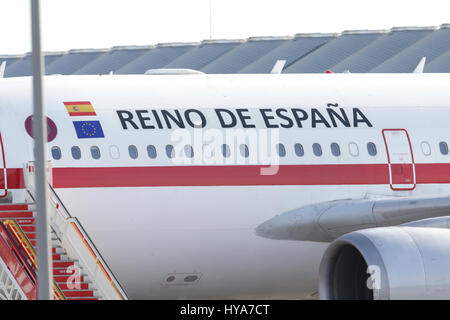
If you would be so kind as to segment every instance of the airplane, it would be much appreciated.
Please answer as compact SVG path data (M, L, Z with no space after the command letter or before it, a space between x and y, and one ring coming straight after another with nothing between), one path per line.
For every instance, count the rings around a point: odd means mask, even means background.
M131 299L378 299L450 298L448 214L450 207L450 129L450 76L446 74L272 74L249 75L156 74L141 75L44 76L44 98L48 120L48 158L51 164L52 186L70 213L79 219ZM23 202L26 194L21 171L25 163L33 159L31 78L0 78L0 124L3 178L0 182L0 196L15 203Z

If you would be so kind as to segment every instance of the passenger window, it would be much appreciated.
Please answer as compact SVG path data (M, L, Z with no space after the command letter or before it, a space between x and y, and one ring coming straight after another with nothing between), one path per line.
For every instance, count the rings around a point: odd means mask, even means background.
M204 144L203 147L202 153L204 158L207 159L212 159L210 158L214 157L215 151L212 146L208 144Z
M376 145L372 142L368 142L370 143L367 143L367 146L368 154L372 156L375 156L377 153Z
M185 145L184 148L185 155L189 158L192 158L194 154L193 147L190 145Z
M276 147L278 155L280 157L285 157L286 155L286 151L284 145L280 143L279 145L278 143Z
M314 143L312 147L313 147L313 151L314 155L316 155L318 157L322 156L322 152L321 145L317 143Z
M228 145L224 144L222 146L222 154L224 158L228 158L230 155L230 149Z
M440 142L439 145L440 150L443 155L447 155L449 152L448 146L446 142Z
M296 155L299 157L303 157L304 155L304 150L302 144L298 143L296 143L294 147Z
M147 151L149 158L154 159L158 156L157 155L156 149L154 145L148 145L147 147Z
M100 159L101 155L100 150L97 146L92 146L90 150L91 151L91 155L93 159Z
M421 145L422 153L426 156L430 156L431 154L431 147L429 143L425 141L421 143Z
M135 145L129 145L128 148L128 150L130 158L134 159L138 158L138 151Z
M249 155L249 149L247 145L245 144L241 144L240 147L240 152L241 156L247 158Z
M60 148L56 146L55 146L51 148L51 151L53 159L58 160L62 159L60 158L62 157Z
M71 152L73 159L78 160L81 158L81 152L79 147L78 146L74 146L71 148Z
M337 157L340 156L341 153L339 145L336 143L332 143L330 147L331 147L331 151L333 155Z
M109 153L111 158L114 159L119 159L120 157L120 153L119 148L115 145L111 145L109 148Z
M356 143L352 142L350 142L349 145L349 151L350 155L354 156L355 157L359 155L359 149Z
M168 158L173 158L175 157L175 153L174 146L172 145L166 145L166 154Z

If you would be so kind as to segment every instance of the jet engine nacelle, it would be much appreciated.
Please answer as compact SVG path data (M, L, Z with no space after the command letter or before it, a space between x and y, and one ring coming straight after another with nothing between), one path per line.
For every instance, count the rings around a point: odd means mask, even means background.
M443 228L432 228L400 226L376 228L360 230L343 235L330 244L322 259L319 271L319 293L321 299L450 299L450 230Z

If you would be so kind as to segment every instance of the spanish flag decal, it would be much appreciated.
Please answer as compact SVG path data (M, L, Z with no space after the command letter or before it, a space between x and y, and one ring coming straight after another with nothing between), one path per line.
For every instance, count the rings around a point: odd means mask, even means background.
M87 101L78 101L76 102L64 102L64 104L70 116L96 116L95 110L94 109L91 103Z

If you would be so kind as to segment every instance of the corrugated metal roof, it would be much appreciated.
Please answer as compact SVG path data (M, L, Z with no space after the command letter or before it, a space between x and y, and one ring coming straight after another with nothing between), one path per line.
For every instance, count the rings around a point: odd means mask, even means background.
M421 39L433 32L434 31L427 28L410 30L406 29L394 29L390 32L377 39L365 47L340 62L330 69L334 72L341 72L348 70L351 72L359 73L368 72L396 54L409 47Z
M245 42L224 54L201 69L204 73L215 73L222 74L237 73L248 65L282 44L291 39L288 37L254 37L249 39Z
M5 77L17 77L30 75L32 71L31 58L31 53L27 53L19 59L15 60L15 62L5 68ZM63 55L63 52L52 52L50 53L44 53L44 61L46 67L48 65L59 58Z
M152 49L152 46L121 46L119 47L114 47L109 51L101 55L73 73L74 74L104 74L108 73L112 71L114 72L137 58Z
M180 56L164 67L167 68L187 68L192 69L199 70L211 62L215 60L227 52L244 42L244 40L207 40L202 42L199 46L194 48L186 53Z
M320 73L330 69L335 72L342 72L348 69L352 72L411 72L423 56L428 57L424 72L450 72L449 54L450 46L450 24L444 24L439 27L396 27L389 30L349 30L338 34L300 33L292 37L252 37L245 40L206 40L199 43L161 43L154 46L124 46L107 49L85 49L71 50L65 53L45 53L46 74L105 74L112 71L116 74L143 74L150 69L191 69L211 73L269 73L277 60L287 60L283 73ZM31 75L30 54L0 56L0 61L7 61L5 77Z
M69 51L58 59L54 61L47 66L45 71L47 75L56 74L70 75L87 64L94 59L108 51L107 49L75 49Z
M190 50L194 48L199 44L196 43L164 43L156 45L156 47L145 53L129 63L119 69L114 73L119 74L144 74L147 70L152 69L162 68L172 61L176 58L182 55Z
M285 73L322 73L329 69L344 59L348 57L369 44L383 35L384 33L380 31L357 30L353 31L344 31L342 35L330 41L311 53L291 65L284 70Z
M25 55L0 55L0 63L3 63L1 62L6 61L6 67L8 67L9 68L12 64L21 59Z
M402 73L412 72L422 57L426 57L426 63L424 71L426 72L428 64L447 51L450 47L450 28L442 25L439 30L432 32L428 35L402 51L371 70L371 72Z
M447 50L447 51L438 57L434 59L431 63L425 65L424 72L429 73L446 73L450 72L450 50Z
M337 34L298 34L291 40L287 41L265 55L264 55L238 72L241 73L269 73L272 69L277 60L286 60L285 68L289 66L314 50L315 50L332 39L336 37Z

